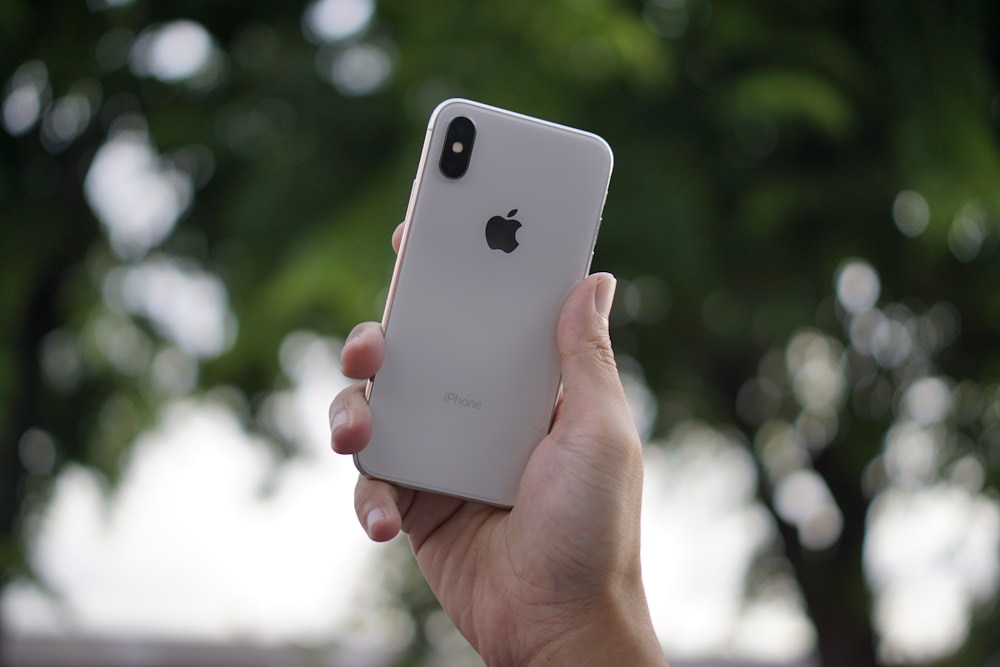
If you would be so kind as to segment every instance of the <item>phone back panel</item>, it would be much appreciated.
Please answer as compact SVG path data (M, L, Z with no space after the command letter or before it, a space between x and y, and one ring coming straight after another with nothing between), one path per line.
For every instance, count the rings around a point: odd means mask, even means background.
M507 506L513 504L524 468L535 446L547 434L560 380L556 327L561 308L571 289L587 274L611 173L612 153L605 141L594 135L465 100L450 100L441 104L432 116L406 218L406 229L383 319L386 359L368 388L374 429L368 446L354 458L362 473L406 486ZM459 115L473 120L477 134L467 172L459 179L445 178L438 165L448 124ZM489 247L485 227L492 217L517 219L516 248L511 253Z

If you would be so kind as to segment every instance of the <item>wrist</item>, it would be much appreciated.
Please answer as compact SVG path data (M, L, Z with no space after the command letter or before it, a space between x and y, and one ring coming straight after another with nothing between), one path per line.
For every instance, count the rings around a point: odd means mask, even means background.
M609 665L628 665L638 667L666 667L667 663L651 622L645 595L640 585L637 591L627 593L615 592L603 600L587 606L577 614L567 616L557 623L548 624L549 636L540 640L535 651L523 662L516 663L525 667L552 667L560 665L579 667L605 667Z

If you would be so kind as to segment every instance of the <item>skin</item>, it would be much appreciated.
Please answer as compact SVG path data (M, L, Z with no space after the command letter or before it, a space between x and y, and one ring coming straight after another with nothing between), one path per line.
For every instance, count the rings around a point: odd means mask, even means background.
M512 510L399 487L361 476L356 487L355 504L359 520L372 540L382 542L406 532L422 572L449 617L489 666L579 665L667 665L651 624L640 572L640 512L643 469L640 440L629 415L609 339L607 319L616 284L611 274L595 274L580 283L569 296L560 317L557 334L564 387L551 431L532 454ZM372 430L363 381L339 393L330 406L331 440L335 452L349 456L365 448ZM385 347L379 323L360 323L347 338L341 355L345 374L360 381L373 376L381 365ZM393 234L393 247L398 253L403 225Z

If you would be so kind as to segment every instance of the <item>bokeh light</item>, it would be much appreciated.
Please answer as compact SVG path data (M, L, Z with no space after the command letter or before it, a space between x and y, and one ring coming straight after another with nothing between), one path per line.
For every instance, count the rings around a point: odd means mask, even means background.
M666 442L646 449L646 479L644 494L642 562L654 626L669 655L679 659L719 657L731 652L750 659L784 661L800 659L808 654L815 636L791 587L780 584L764 588L760 597L746 597L745 581L751 562L774 542L775 526L768 512L754 499L758 482L753 462L745 447L725 433L703 424L684 421L673 428Z
M771 483L775 484L785 477L807 466L811 461L805 440L799 430L786 421L775 419L762 424L757 431L754 443L755 448Z
M901 233L908 237L916 237L924 232L930 221L930 209L926 200L920 193L910 190L904 190L897 195L893 203L892 213L893 221Z
M882 459L889 481L899 486L912 488L921 486L930 482L936 477L943 445L942 440L943 432L938 428L929 428L910 421L901 421L894 424L885 435L885 451Z
M91 349L95 349L102 359L108 363L116 372L126 376L136 377L142 375L148 368L155 346L149 335L130 318L122 314L108 311L100 311L89 319L82 332L83 338Z
M84 182L84 190L88 203L106 230L112 248L122 259L136 259L144 255L168 236L179 218L192 203L193 185L189 175L167 163L157 154L141 119L131 118L127 122L119 121L120 130L114 131L94 157Z
M138 36L131 49L130 62L133 72L140 77L151 76L165 83L175 84L185 82L199 88L208 88L215 84L221 72L222 56L213 38L203 26L196 22L188 20L180 20L149 27Z
M23 434L18 444L18 452L21 463L30 474L38 476L46 476L50 474L54 467L56 459L56 448L52 437L42 429L32 428Z
M839 537L843 524L843 518L823 478L811 470L798 470L781 479L776 486L774 493L774 503L779 516L788 523L796 526L800 543L807 549L818 551L831 547Z
M906 390L902 398L904 414L919 424L926 425L940 422L948 416L952 401L952 393L946 382L938 377L925 377L914 381Z
M872 266L863 260L852 259L843 263L837 272L835 280L837 297L839 302L848 312L856 314L871 308L878 300L881 289L880 279Z
M354 36L366 29L373 17L375 8L373 0L315 0L306 9L303 16L303 32L310 40L318 42L344 40Z
M43 340L40 349L40 359L43 372L48 386L62 393L68 393L77 387L82 375L82 358L77 335L64 327L51 331Z
M101 103L101 86L96 80L86 79L74 84L66 95L57 99L45 113L42 122L41 140L46 149L51 153L56 153L66 148L87 128Z
M662 37L673 39L681 37L686 31L689 25L690 17L687 0L648 0L644 5L643 14L646 24L654 33Z
M955 258L962 262L970 262L978 256L983 245L991 234L991 225L982 207L974 203L969 203L964 206L952 221L948 229L947 240L949 248Z
M786 348L786 361L794 395L800 404L805 408L839 407L844 397L846 380L844 374L841 345L836 341L815 331L806 330L794 334Z
M228 306L228 293L225 286L219 278L193 264L162 255L155 255L138 264L116 268L107 274L104 283L104 295L111 305L121 307L125 312L147 318L159 333L185 353L196 358L216 357L230 347L235 337L235 318Z
M881 494L874 500L869 515L864 554L865 572L876 594L875 624L882 639L881 651L884 659L894 662L926 662L946 656L959 647L967 635L974 607L992 598L1000 580L1000 562L996 557L1000 544L1000 502L949 484L938 483L918 490L892 489Z
M370 95L381 89L387 82L393 70L393 58L387 45L380 41L367 41L354 44L341 49L323 48L317 53L316 66L319 74L344 95L350 97Z
M123 7L133 4L136 0L87 0L87 4L90 9L95 12L104 11L111 9Z
M152 363L152 369L154 384L160 393L169 396L182 396L188 394L196 387L199 374L199 367L195 358L190 354L174 346L168 346L156 353Z
M3 126L8 133L14 136L20 136L29 131L38 121L51 93L49 88L47 67L40 61L34 60L25 63L17 69L6 84L3 92L2 115Z
M94 48L94 54L97 64L104 72L112 72L124 66L128 63L131 50L136 36L128 29L117 27L111 29L98 39Z

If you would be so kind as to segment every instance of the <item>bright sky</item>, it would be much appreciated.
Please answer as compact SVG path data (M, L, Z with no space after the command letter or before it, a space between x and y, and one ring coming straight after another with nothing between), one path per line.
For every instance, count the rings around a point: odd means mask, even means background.
M372 560L373 548L355 524L352 507L354 472L349 461L337 459L324 444L326 402L344 383L336 366L325 365L297 389L292 417L302 417L310 446L289 461L278 464L265 443L250 437L221 401L181 401L166 408L158 428L138 440L119 487L108 497L93 474L80 468L69 469L60 478L31 548L32 559L47 582L66 599L66 614L44 601L36 590L16 589L7 601L13 623L26 631L70 630L91 633L222 639L247 636L266 641L324 641L346 621L351 596Z

